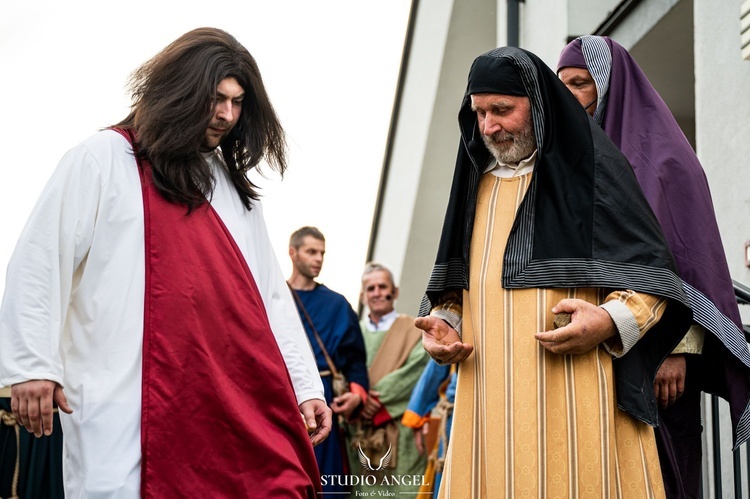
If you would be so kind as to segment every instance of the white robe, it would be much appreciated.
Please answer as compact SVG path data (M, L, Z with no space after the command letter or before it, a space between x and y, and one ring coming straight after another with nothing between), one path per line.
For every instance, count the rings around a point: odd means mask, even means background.
M143 205L139 174L127 140L114 131L99 132L65 154L36 205L22 233L8 267L5 293L0 311L0 387L35 379L52 380L62 385L74 414L60 414L64 436L64 474L67 497L120 498L138 497L140 485L140 439L142 352L145 276ZM211 202L244 255L262 297L272 329L290 373L298 403L314 398L323 399L323 388L309 344L267 234L261 203L256 201L248 213L223 170L217 156L211 156L216 182Z

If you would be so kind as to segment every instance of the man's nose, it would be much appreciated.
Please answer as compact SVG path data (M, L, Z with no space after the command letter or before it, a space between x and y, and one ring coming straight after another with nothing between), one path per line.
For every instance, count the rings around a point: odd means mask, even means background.
M490 136L502 130L502 127L499 122L491 116L487 116L484 120L482 132L485 136Z
M231 101L223 101L216 104L216 108L215 110L217 118L221 120L226 121L231 123L233 120L233 107Z

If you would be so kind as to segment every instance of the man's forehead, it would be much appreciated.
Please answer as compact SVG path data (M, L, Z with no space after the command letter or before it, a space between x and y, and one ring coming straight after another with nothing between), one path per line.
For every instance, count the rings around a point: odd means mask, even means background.
M569 66L562 68L558 71L558 76L562 79L567 78L571 78L576 77L583 78L588 80L593 79L590 72L587 69Z
M477 93L470 95L471 99L472 105L480 104L485 105L512 105L522 101L527 101L529 97L505 94L487 93Z
M236 98L244 96L245 90L235 77L231 76L225 78L221 80L217 86L216 93L221 96L226 97Z
M371 272L369 272L363 276L363 283L367 286L371 285L375 285L383 283L390 285L392 284L388 272L381 270L374 270Z
M303 236L301 247L313 247L316 249L321 248L325 248L325 241L321 240L310 235Z

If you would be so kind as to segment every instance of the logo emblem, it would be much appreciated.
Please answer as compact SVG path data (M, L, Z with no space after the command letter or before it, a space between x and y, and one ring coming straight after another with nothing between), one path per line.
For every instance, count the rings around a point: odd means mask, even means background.
M388 466L390 462L392 449L390 443L387 451L380 460L378 467L373 467L369 458L364 452L360 445L358 450L359 460L363 468L367 470L374 471L378 471L382 470Z

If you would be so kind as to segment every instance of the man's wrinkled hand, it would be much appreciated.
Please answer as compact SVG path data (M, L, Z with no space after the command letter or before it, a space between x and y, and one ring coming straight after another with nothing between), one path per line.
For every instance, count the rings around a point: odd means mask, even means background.
M617 329L611 317L607 311L600 307L580 299L563 299L550 310L555 314L564 313L572 314L570 324L550 331L536 333L535 337L545 349L558 354L582 354L591 350L604 341L617 334Z
M433 316L416 318L414 323L416 327L422 330L422 343L424 348L427 352L437 363L442 365L462 362L470 356L473 350L473 346L467 343L462 342L458 332L441 319Z
M684 355L680 354L678 355L669 355L664 361L659 368L654 383L654 395L661 408L665 408L675 403L678 398L682 396L685 387L686 369L686 360Z
M18 422L37 437L44 435L51 435L53 428L53 414L54 402L58 405L59 409L68 414L72 413L62 389L56 382L47 380L33 380L16 384L11 386L11 410Z

